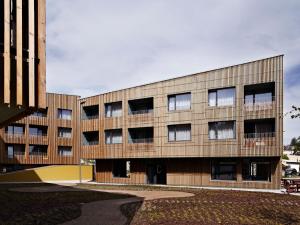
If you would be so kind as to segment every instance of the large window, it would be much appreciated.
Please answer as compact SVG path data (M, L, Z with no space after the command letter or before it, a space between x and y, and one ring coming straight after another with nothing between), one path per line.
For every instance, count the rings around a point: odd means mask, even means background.
M169 111L182 110L187 110L191 109L191 93L185 93L183 94L169 95L168 98L168 107Z
M6 148L7 148L7 157L10 159L14 158L14 156L19 155L25 155L25 145L12 144L8 144Z
M85 145L98 145L99 143L99 131L86 131L88 132L83 132L82 135L82 144Z
M236 135L235 132L235 121L222 121L218 122L210 122L208 123L209 129L209 139L211 140L215 140L215 139L219 140L226 139L234 139Z
M58 129L58 137L67 138L71 138L72 136L72 128L68 128L60 127Z
M128 131L128 143L152 143L153 141L154 128L152 127L142 127L138 128L129 128Z
M106 130L105 133L105 143L108 144L117 144L122 143L122 129L116 129L112 130Z
M24 135L24 125L14 124L16 125L10 125L5 128L5 132L8 134L13 135Z
M99 105L93 105L91 106L86 106L82 107L81 118L83 120L87 120L98 119L99 117Z
M114 160L113 163L113 177L120 178L129 178L130 176L130 161L120 160Z
M208 100L209 106L231 106L235 104L235 88L226 88L222 89L208 90Z
M105 117L118 117L122 116L122 102L115 102L113 103L106 103L105 106Z
M272 103L275 99L275 82L269 82L271 83L266 83L250 85L246 85L244 88L244 102L246 106L257 105L262 105Z
M72 118L72 110L66 109L58 109L58 119L71 120Z
M263 181L271 181L271 164L269 161L261 159L244 159L243 161L242 176L243 180Z
M40 109L32 114L31 116L40 117L47 117L47 114L48 108L44 109Z
M153 101L153 97L149 97L151 98L136 99L130 100L128 102L128 115L144 114L148 114L153 113L153 108L154 104Z
M47 156L47 154L48 146L44 145L29 145L29 155L42 156Z
M68 146L58 146L58 154L61 156L72 156L72 147Z
M236 161L231 160L227 160L223 159L225 160L212 160L211 167L211 179L214 180L236 180Z
M168 139L170 142L173 141L187 141L191 140L191 124L180 124L178 125L169 125L168 128Z
M47 127L45 126L40 126L30 125L29 128L29 135L32 136L46 136L47 134Z

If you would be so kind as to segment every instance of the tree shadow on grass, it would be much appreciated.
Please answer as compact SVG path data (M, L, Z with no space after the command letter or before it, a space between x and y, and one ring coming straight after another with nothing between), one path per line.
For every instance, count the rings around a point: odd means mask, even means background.
M123 199L135 196L130 195L111 193L82 189L75 187L68 187L54 184L40 183L38 184L0 184L0 204L1 208L0 213L0 224L6 225L17 224L27 225L32 224L44 224L48 225L59 224L78 218L81 214L81 210L83 205L90 202L114 199ZM129 213L125 215L128 219L133 218L134 215L131 215L132 210L129 210Z
M285 208L286 211L280 210L280 212L279 212L276 210L272 209L260 211L260 215L258 217L265 220L271 220L275 223L273 224L278 224L293 225L300 224L300 218L291 212L288 211L291 210L297 210L295 209L289 208Z
M143 203L142 199L141 201L137 202L130 203L121 205L120 209L123 215L125 215L127 217L127 221L125 225L130 225L135 215L138 211L142 205Z

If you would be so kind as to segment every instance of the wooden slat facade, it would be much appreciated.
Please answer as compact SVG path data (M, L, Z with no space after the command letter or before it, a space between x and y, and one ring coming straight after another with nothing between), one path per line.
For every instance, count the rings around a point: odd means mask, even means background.
M19 164L24 165L41 165L64 164L78 164L79 160L80 130L78 129L80 125L79 114L79 96L65 95L47 93L47 117L40 117L32 115L26 117L14 123L22 125L25 127L24 135L17 135L7 134L4 128L0 130L0 164L7 165ZM9 144L20 144L25 145L25 155L17 155L10 159L8 157L6 146ZM46 155L29 155L29 145L44 145L48 147L48 151ZM35 125L47 127L47 136L35 136L29 135L29 126L33 126ZM71 120L58 119L58 109L65 109L72 110L72 116ZM58 152L58 146L63 146L72 147L72 156L61 156ZM72 134L71 138L63 137L58 137L58 128L72 128Z
M3 0L0 4L1 23L0 40L0 52L1 50L0 64L0 127L17 120L29 114L37 109L46 107L46 52L45 48L46 34L46 7L45 0Z
M283 148L283 128L282 124L283 106L283 55L278 56L196 74L154 83L89 97L81 100L81 106L99 105L99 118L91 120L81 120L81 132L90 131L99 131L99 144L90 146L82 146L82 157L89 159L98 159L97 170L97 182L120 182L120 178L113 178L111 169L107 169L105 165L110 164L115 159L125 159L137 163L137 167L140 168L137 160L152 159L176 160L178 167L178 173L180 174L180 159L188 159L192 162L198 161L199 172L188 172L194 176L199 176L207 182L191 182L187 180L179 182L173 177L178 175L167 172L167 184L191 185L226 186L267 188L279 188L280 170L280 158ZM203 168L207 170L210 159L215 158L237 158L241 159L247 157L266 157L270 159L273 167L272 182L260 185L256 182L240 182L240 180L233 182L209 182L202 172ZM244 105L244 85L268 83L275 82L275 98L271 105L264 107L256 107L249 108ZM275 136L266 138L259 143L254 139L244 139L244 120L252 120L265 118L275 118ZM236 138L229 140L208 140L208 123L215 121L236 121ZM235 105L231 106L214 107L208 106L208 91L212 89L224 88L235 87L236 93ZM154 143L136 144L128 143L128 128L136 127L154 127ZM154 108L152 114L128 115L128 101L133 99L150 98L154 98ZM173 124L191 124L191 141L168 142L168 126ZM191 93L191 109L180 111L168 111L168 96L176 93ZM122 101L122 116L114 118L105 118L105 103L116 102ZM105 144L105 134L106 129L122 129L122 144ZM145 183L145 169L137 172L143 177L136 179L141 182L132 181L132 183ZM131 179L121 178L122 182L129 184Z

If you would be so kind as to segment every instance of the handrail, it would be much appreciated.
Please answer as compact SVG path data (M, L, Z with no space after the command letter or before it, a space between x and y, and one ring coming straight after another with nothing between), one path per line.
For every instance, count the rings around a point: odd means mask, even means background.
M153 113L153 109L145 109L141 110L137 110L131 111L130 110L129 115L144 114Z
M275 132L267 132L265 133L245 133L244 136L245 139L260 139L267 138L271 138L275 137Z
M130 138L129 143L153 143L153 138L139 138L135 139L131 139Z

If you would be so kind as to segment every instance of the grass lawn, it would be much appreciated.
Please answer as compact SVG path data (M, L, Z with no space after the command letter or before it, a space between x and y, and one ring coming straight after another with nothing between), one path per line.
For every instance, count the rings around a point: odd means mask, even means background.
M146 225L162 224L166 225L181 224L195 225L202 224L208 225L221 224L235 225L246 224L300 224L300 197L286 194L260 193L236 191L232 191L189 189L163 188L139 186L104 186L84 185L81 187L89 188L110 189L153 190L174 190L194 193L195 197L183 198L164 199L149 201L145 201L140 208L136 207L137 211L135 213L135 206L131 204L127 206L122 206L122 212L129 213L134 213L131 224L136 225Z
M10 191L9 188L24 187L28 186L30 187L46 185L51 185L49 184L0 184L0 225L18 225L41 224L50 225L59 224L76 218L81 215L81 205L88 202L111 199L125 198L130 196L106 193L84 190L86 191L57 192L39 193L26 193Z

